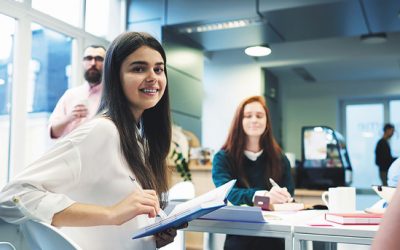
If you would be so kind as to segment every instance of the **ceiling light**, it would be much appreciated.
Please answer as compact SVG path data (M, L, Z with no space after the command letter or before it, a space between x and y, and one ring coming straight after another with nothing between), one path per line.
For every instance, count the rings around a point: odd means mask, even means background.
M258 18L254 18L256 19L239 19L221 22L212 23L196 25L188 26L180 28L179 31L181 33L189 33L187 34L198 32L206 32L210 31L221 30L237 28L244 27L252 25L257 25L265 23L265 20L262 20Z
M386 33L372 33L370 34L362 35L360 38L360 39L363 43L370 44L378 44L383 43L387 41L387 37Z
M270 54L271 53L271 49L267 46L265 45L263 46L252 46L245 49L245 53L250 56L257 57L266 56Z

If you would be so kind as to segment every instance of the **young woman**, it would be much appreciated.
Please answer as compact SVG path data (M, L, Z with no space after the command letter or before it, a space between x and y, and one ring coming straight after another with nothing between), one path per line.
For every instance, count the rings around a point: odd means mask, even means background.
M132 241L131 236L134 231L151 223L158 212L165 204L165 193L167 189L166 161L171 139L171 128L165 52L157 40L145 33L129 32L117 37L112 43L106 54L104 65L104 86L98 117L76 129L60 141L48 152L28 167L3 189L0 195L0 213L2 218L9 222L18 223L28 219L40 220L59 227L79 245L84 249L154 249L170 243L176 235L176 229L170 229L154 236Z
M255 195L264 195L270 197L270 203L283 203L289 201L294 191L294 185L290 170L290 165L288 160L275 140L272 133L271 121L269 115L269 111L264 100L261 96L254 96L246 99L240 104L235 113L227 139L221 150L214 155L212 174L213 180L216 186L220 186L233 179L237 179L236 184L228 196L228 200L235 205L240 205L244 204L252 206ZM281 239L257 237L243 236L227 235L224 247L225 250L238 249L284 249L284 243ZM268 179L271 178L277 182L280 187L274 186L274 188Z

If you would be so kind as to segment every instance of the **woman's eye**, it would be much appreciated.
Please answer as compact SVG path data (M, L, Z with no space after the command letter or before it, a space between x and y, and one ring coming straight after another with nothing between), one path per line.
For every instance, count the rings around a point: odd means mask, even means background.
M144 72L145 70L145 68L141 66L135 66L137 67L133 67L132 71L135 72Z
M159 68L155 68L154 71L154 72L159 74L160 73L164 72L164 68L160 67Z

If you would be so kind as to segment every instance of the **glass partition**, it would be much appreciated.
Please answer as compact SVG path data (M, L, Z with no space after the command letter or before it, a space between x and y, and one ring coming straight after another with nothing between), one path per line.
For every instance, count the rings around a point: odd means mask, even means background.
M59 99L68 88L70 79L71 56L72 46L72 38L60 33L54 31L37 24L32 24L32 57L30 61L28 89L27 108L28 114L26 140L26 150L27 154L26 161L26 165L34 160L49 148L53 142L50 138L48 131L48 119Z
M6 184L9 174L9 156L10 136L10 132L11 96L12 80L13 82L12 65L13 45L15 30L15 19L9 17L4 15L0 14L0 39L1 43L0 50L0 146L0 188Z

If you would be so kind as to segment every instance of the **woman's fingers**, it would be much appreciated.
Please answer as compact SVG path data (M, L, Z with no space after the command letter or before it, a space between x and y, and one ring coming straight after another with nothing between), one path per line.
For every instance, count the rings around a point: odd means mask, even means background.
M160 209L159 204L158 198L154 190L136 190L133 192L124 199L110 208L111 216L113 223L119 225L124 223L139 215L145 214L152 218L156 217L157 214Z
M288 202L291 197L289 192L288 192L286 188L282 188L274 187L269 192L272 204L273 203L283 203Z

